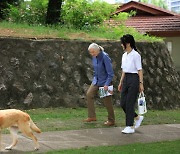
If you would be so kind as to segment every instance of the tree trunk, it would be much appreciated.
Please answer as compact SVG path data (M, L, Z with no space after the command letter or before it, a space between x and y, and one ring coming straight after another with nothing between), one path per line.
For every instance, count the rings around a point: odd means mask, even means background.
M64 0L49 0L46 19L46 24L56 24L60 22L60 17L61 9L62 1Z

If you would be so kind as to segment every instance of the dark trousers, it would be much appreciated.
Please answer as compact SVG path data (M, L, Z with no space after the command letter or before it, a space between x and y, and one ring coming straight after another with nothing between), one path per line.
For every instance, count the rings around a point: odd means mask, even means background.
M121 94L121 106L126 115L126 126L133 126L134 122L134 118L138 116L135 112L135 105L139 90L139 78L138 74L134 73L125 73L125 78L124 76L123 82Z

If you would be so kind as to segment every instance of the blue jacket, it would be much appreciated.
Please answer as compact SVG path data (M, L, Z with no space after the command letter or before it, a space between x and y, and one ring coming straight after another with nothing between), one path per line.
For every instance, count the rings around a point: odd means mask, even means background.
M106 86L104 85L108 86L110 85L114 75L113 68L112 69L112 64L111 60L109 56L106 52L102 51L98 54L98 56L97 57L93 57L92 60L93 65L94 69L94 75L92 83L93 85L102 86Z

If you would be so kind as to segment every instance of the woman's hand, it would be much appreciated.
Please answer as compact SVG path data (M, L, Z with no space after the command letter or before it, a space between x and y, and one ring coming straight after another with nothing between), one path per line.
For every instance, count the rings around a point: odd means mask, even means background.
M104 88L105 92L106 91L108 90L108 86L105 85Z
M118 88L119 93L122 89L122 83L119 83Z
M140 83L139 90L141 92L145 91L144 90L144 88L143 83Z

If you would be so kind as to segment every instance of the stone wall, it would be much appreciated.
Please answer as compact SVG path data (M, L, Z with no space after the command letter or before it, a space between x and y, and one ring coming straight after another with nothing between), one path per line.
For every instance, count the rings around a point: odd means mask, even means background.
M0 38L0 97L1 101L0 106L2 108L21 108L25 109L43 107L56 107L60 106L71 107L86 106L85 94L91 82L93 71L91 63L91 58L87 50L88 47L91 42L72 40L39 40L4 38ZM178 108L180 103L180 91L179 76L175 70L170 56L164 44L162 43L150 43L140 42L136 44L143 59L145 93L148 107L156 109L174 108ZM119 42L107 41L98 41L98 43L103 46L112 59L115 75L113 82L115 87L115 93L113 97L113 102L115 105L119 105L120 94L117 90L121 72L120 68L121 62L121 57L123 53ZM101 104L101 100L97 98L96 103Z

